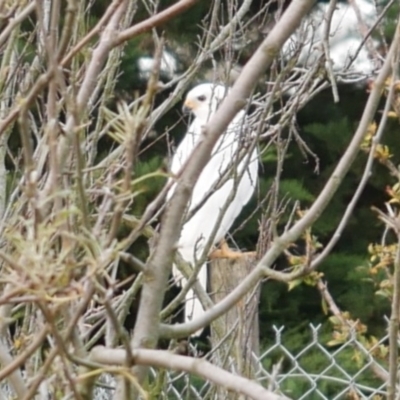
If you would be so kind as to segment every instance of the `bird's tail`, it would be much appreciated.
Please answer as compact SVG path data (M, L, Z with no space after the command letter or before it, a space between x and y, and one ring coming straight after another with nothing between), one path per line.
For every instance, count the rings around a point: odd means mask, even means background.
M184 312L185 310L185 322L189 322L198 318L204 313L204 309L199 299L194 292L193 289L189 289L186 294L185 299ZM207 284L207 265L205 264L200 267L199 272L197 276L198 281L202 287L206 290ZM176 283L180 286L185 288L187 281L182 275L180 271L173 265L173 275ZM203 329L199 329L193 336L198 336L202 333Z

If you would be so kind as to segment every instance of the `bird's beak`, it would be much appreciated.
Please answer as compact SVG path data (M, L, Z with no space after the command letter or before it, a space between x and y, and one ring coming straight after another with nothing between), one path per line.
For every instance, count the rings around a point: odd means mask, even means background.
M194 107L193 103L191 101L187 100L186 100L182 108L182 112L186 115L190 114L192 111Z

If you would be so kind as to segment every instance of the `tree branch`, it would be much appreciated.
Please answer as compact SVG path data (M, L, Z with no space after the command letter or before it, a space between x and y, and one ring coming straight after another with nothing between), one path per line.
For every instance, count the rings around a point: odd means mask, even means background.
M182 13L194 5L199 0L180 0L175 4L163 11L141 22L136 24L132 27L125 30L119 33L115 41L115 45L119 45L128 40L132 39L132 38L152 29L153 28L171 20L173 18Z
M287 397L278 395L264 388L254 381L228 372L212 364L204 359L197 359L190 357L175 354L168 351L158 350L137 349L133 351L133 356L136 364L161 368L172 370L184 371L201 377L214 383L215 384L244 395L256 400L288 400ZM121 349L111 349L101 346L93 348L90 354L90 360L99 363L110 365L124 365L126 358L126 352Z
M4 44L9 37L16 26L20 24L34 11L36 6L35 2L30 2L22 11L9 21L8 25L3 29L0 35L0 48Z
M271 268L276 259L288 246L299 238L303 232L315 222L330 202L354 161L360 149L360 145L364 137L370 123L374 116L384 89L385 82L392 69L392 61L400 34L400 22L399 20L396 36L385 62L374 84L358 127L349 145L331 176L318 197L304 216L290 229L273 241L270 248L260 261L257 266L240 285L223 300L207 311L199 318L190 322L173 326L161 325L161 336L174 338L187 336L213 321L227 311L238 301L264 276L283 282L288 282L300 277L312 271L312 268L305 266L288 273L275 270ZM217 120L215 124L210 126L216 127ZM226 102L221 105L222 108ZM242 73L246 70L247 65Z
M132 344L133 348L146 347L154 347L158 341L159 333L159 316L173 259L173 255L181 230L183 213L198 177L210 158L214 146L218 139L237 113L245 104L259 78L270 65L285 42L299 25L303 17L312 7L314 0L294 0L290 5L280 20L246 65L229 94L207 124L204 131L204 138L195 149L190 157L190 160L178 181L176 189L163 216L158 243L148 261L141 296L141 301L135 326ZM146 370L141 369L136 370L139 381L144 379ZM257 279L249 286L239 298L251 288L263 273L259 267ZM192 326L195 321L189 323ZM202 328L205 324L197 328Z

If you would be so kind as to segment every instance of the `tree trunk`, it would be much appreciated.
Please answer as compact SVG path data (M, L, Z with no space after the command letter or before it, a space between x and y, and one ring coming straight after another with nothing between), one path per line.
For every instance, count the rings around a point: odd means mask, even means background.
M217 360L219 365L226 369L234 371L239 374L249 377L253 376L255 371L255 367L252 353L259 354L259 338L258 307L260 286L258 286L238 303L227 313L216 321L211 327L211 340L214 352L213 358ZM210 262L210 281L210 292L213 300L216 304L235 288L249 273L254 268L255 262L255 256L251 255L243 255L243 257L235 260L223 258L215 259ZM233 392L226 397L227 393L218 393L217 398L228 398L233 399Z

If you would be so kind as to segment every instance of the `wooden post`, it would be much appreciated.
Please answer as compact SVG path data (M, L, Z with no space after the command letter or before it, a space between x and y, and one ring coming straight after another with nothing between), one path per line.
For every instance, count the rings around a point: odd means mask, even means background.
M252 353L259 354L259 338L258 307L260 287L258 286L240 301L227 313L216 321L211 327L211 342L214 350L216 349L212 357L217 357L219 365L226 369L234 371L248 377L254 376L254 365ZM248 275L255 265L255 256L251 255L243 255L243 257L236 259L219 258L211 261L209 267L209 283L210 291L213 301L216 303L222 299L234 289ZM222 397L224 393L219 393L219 398L226 398L233 399L231 392L228 397Z

